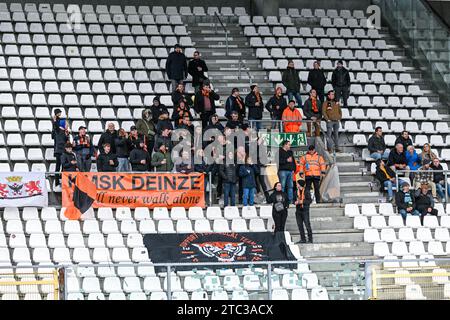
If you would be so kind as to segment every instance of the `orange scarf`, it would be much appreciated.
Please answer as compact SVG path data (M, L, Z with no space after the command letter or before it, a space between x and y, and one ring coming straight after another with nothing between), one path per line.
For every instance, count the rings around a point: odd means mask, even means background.
M202 91L202 95L206 97L209 97L209 91L208 91L203 88Z
M262 101L260 93L256 94L255 95L258 103L259 101L260 105Z
M241 101L240 97L236 97L236 101L238 105L240 110L242 110L244 107Z
M317 100L315 99L311 99L312 105L312 109L314 113L318 113Z

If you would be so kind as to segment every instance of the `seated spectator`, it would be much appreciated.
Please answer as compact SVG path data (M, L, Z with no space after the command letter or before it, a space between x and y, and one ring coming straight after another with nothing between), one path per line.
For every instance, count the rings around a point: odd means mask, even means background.
M145 150L145 142L141 139L139 139L139 143L136 148L133 149L130 154L130 162L132 167L132 171L139 172L146 172L150 170L150 162L151 162L149 153Z
M171 172L173 168L173 165L170 152L165 144L161 144L159 147L158 151L154 152L152 156L151 165L156 168L155 169L156 172Z
M233 111L231 114L231 119L227 121L226 126L227 127L233 129L238 128L242 123L243 122L239 120L239 116L237 111Z
M225 207L229 205L234 206L236 205L236 185L238 181L237 165L235 163L234 156L234 152L228 152L227 157L224 162L224 163L219 165L219 172L222 179L223 184L224 204Z
M307 119L313 122L307 122L307 136L310 137L312 136L312 124L315 128L314 136L320 136L320 121L322 117L322 106L321 102L317 97L317 93L315 89L310 89L310 97L305 101L304 106L304 114Z
M423 218L428 214L436 216L438 215L438 210L434 208L434 200L432 196L429 192L429 188L427 184L422 184L418 190L416 190L415 197L415 203L417 211L420 213L420 217L422 225L423 225Z
M137 121L136 126L139 135L143 136L145 140L146 144L147 150L151 151L152 150L154 146L156 130L155 125L153 122L152 117L151 110L149 109L144 109L142 112L142 118Z
M291 99L289 102L288 107L284 109L282 116L282 121L285 122L284 125L284 132L289 133L297 133L301 131L302 121L301 121L303 117L302 116L301 112L295 105L295 100ZM292 121L297 121L295 122Z
M388 194L388 202L391 202L393 199L393 186L397 185L396 184L396 181L395 174L390 167L386 166L384 161L382 159L378 159L380 160L377 160L377 166L375 175L378 180L380 181L382 188L383 191L386 187L387 188ZM400 179L399 180L399 186L400 186L405 182Z
M407 164L411 171L409 175L410 181L414 181L415 173L414 171L416 171L420 168L422 160L420 156L421 155L418 155L413 145L409 145L406 152L405 157L406 155Z
M163 104L161 104L159 95L156 95L153 100L153 104L150 108L152 116L152 120L154 124L157 124L158 121L160 116L163 112L167 112L168 115L168 112L167 107Z
M118 172L126 172L130 171L129 157L132 147L132 145L130 139L128 139L128 135L125 130L126 129L120 128L119 131L118 136L115 141L116 148L117 154L116 152L118 162L117 171Z
M430 167L434 172L433 171L434 177L433 181L435 184L437 193L441 199L442 202L446 202L445 191L445 176L443 172L443 168L438 158L434 158L432 163ZM447 188L447 193L450 197L450 188L448 185ZM440 172L437 171L442 171Z
M404 182L401 186L402 190L397 192L395 198L395 202L399 212L405 223L406 221L407 214L416 215L420 215L419 211L416 210L415 201L415 197L414 193L410 190L410 185L406 182Z
M368 147L370 154L371 158L376 160L380 159L387 160L389 156L389 150L386 149L386 145L384 139L381 127L376 127L375 130L374 134L370 137L368 143Z
M115 140L117 136L117 130L116 132L114 123L110 122L108 125L107 130L101 135L99 140L98 143L98 148L100 153L104 151L103 149L103 145L107 143L110 145L111 151L112 153L116 153Z
M395 146L398 142L399 143L403 144L404 150L407 150L409 145L410 146L413 145L412 140L410 137L409 132L405 130L403 131L402 131L401 135L397 137L395 141Z
M259 174L259 167L253 163L252 159L248 154L245 165L241 165L239 169L239 174L242 178L243 192L243 206L254 206L254 198L256 191L256 177L255 179L256 174Z
M163 111L160 115L156 126L156 130L157 134L161 134L163 130L168 129L172 130L174 129L172 123L172 122L169 118L169 113L165 111Z
M154 151L160 150L159 149L162 144L166 145L169 149L170 150L172 150L173 144L171 138L171 130L167 128L166 128L160 133L162 134L158 134L155 139L155 144Z
M277 87L274 96L271 97L267 102L265 106L265 107L269 112L271 115L271 120L275 120L272 124L272 129L280 128L280 122L282 119L282 115L285 108L287 107L286 100L283 94L282 89L281 87Z
M430 144L426 143L427 144L424 144L421 155L422 160L429 159L427 160L433 161L433 159L437 158L437 156L431 149Z
M187 151L182 151L181 158L181 163L177 164L176 167L176 172L180 173L187 174L194 172L194 169L193 160L189 152Z
M192 99L191 98L188 93L185 92L185 87L183 83L181 83L177 85L176 90L173 91L171 97L173 105L173 106L177 106L182 101L189 107L193 105Z
M246 112L244 100L240 97L240 93L238 88L233 88L232 91L231 95L227 98L225 106L226 114L225 112L225 117L230 120L232 115L233 110L234 111L238 112L240 122L244 120Z
M422 163L422 167L419 168L414 181L415 189L420 189L421 185L426 184L430 187L431 187L433 198L437 198L436 191L436 183L435 185L434 180L433 169L429 166L431 165L431 161L427 159L424 159Z
M62 171L65 172L74 172L79 171L75 154L72 150L73 148L72 144L68 141L65 146L63 154L61 156L61 163Z
M216 129L223 133L224 129L224 128L222 124L220 123L219 118L217 114L214 114L210 117L208 125L206 128L206 130L212 129ZM236 114L237 116L237 111Z
M97 159L97 171L100 172L116 172L116 169L118 165L118 162L116 154L111 152L111 147L108 143L104 143L102 147L103 151L100 154Z
M175 123L175 128L179 128L182 125L184 116L188 116L192 122L193 118L189 108L185 103L184 101L180 101L176 108L174 110L172 114L171 120Z
M407 170L410 168L407 166L407 162L405 153L403 149L403 145L399 142L391 151L389 154L388 160L388 164L391 168L391 169L395 171L398 170Z

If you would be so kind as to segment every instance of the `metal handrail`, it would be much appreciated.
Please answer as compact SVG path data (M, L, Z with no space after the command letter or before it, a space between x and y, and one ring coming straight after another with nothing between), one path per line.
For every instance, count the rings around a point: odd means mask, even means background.
M225 32L226 50L226 55L229 56L229 52L228 37L228 30L223 23L220 18L216 11L214 14L217 19L221 25L222 27ZM217 23L215 23L215 32L217 35Z
M252 77L249 71L249 69L242 60L240 56L238 66L238 79L241 80L241 70L245 70L245 71L248 76L250 81L250 85L252 85Z

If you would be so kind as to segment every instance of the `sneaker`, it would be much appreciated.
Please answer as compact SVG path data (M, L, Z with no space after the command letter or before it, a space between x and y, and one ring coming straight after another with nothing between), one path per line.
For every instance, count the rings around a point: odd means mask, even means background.
M305 244L306 242L306 240L302 240L295 242L295 244Z

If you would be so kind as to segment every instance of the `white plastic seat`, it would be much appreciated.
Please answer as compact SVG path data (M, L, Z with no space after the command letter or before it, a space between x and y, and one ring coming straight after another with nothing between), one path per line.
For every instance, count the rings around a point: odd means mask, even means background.
M156 220L170 220L169 213L167 208L159 207L153 209L153 219Z
M407 227L416 228L421 227L420 217L418 216L407 216L406 221L406 225Z
M397 241L392 243L392 254L397 256L401 256L406 255L409 253L408 250L406 243L402 241Z
M405 226L404 225L402 217L400 215L396 215L394 216L389 216L388 221L388 225L391 227L397 228L401 228Z
M353 224L354 228L359 229L364 229L369 228L369 225L368 220L366 216L356 216L355 215Z
M212 232L209 220L204 219L202 220L196 220L195 223L194 228L195 232L199 233Z
M380 237L379 233L377 229L365 229L364 232L364 241L366 242L373 243L378 242L380 241Z
M409 242L415 240L414 234L412 228L407 227L405 228L400 228L398 234L399 239L400 241Z
M359 208L357 204L346 204L345 206L344 213L345 211L345 216L350 217L354 217L360 215L360 213Z
M235 232L248 232L247 224L245 219L244 219L238 218L240 219L233 219L232 222L231 226L231 230Z
M377 242L375 243L374 244L374 255L376 256L385 257L390 255L389 247L388 246L386 242Z
M207 219L211 220L218 219L222 219L222 212L220 207L208 207L206 213L206 215Z
M405 294L406 300L426 300L426 298L423 294L420 285L415 284L413 285L407 285L405 288Z
M231 220L237 218L235 219L240 218L239 208L235 206L228 206L224 208L224 215L225 219Z
M413 240L415 241L411 241L409 245L409 253L415 255L419 255L424 254L426 253L423 242L418 240Z
M220 233L223 232L229 232L230 230L228 223L229 222L225 219L215 219L213 223L213 231L216 232Z
M394 229L390 228L385 228L381 230L381 237L380 237L382 241L389 242L393 242L397 241L396 233L395 233Z
M417 240L423 241L427 242L432 240L433 238L431 232L431 230L427 227L419 227L418 229L417 227L416 236Z

